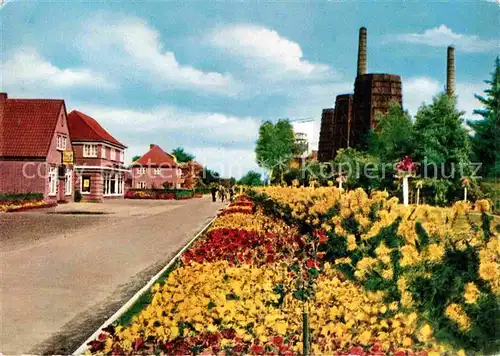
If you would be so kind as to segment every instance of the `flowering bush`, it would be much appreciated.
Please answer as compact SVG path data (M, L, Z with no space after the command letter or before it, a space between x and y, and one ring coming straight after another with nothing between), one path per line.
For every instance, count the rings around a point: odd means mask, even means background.
M33 200L20 200L6 201L0 204L0 212L17 212L30 210L34 209L43 208L53 207L58 204L55 202L46 202L42 200Z

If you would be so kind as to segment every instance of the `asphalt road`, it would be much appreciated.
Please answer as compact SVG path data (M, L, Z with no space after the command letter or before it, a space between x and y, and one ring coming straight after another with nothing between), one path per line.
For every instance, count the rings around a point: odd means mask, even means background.
M71 211L75 206L94 211L99 210L113 213L106 215L62 215L43 212L0 214L0 352L6 355L26 353L69 354L170 260L186 243L214 217L222 205L204 198L185 201L132 201L128 200L103 204L63 206L59 211Z

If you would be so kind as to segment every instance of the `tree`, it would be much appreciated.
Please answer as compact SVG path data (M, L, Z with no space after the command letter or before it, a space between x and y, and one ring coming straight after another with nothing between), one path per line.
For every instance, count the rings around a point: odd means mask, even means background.
M143 156L139 155L135 155L137 156L133 156L132 161L133 162L134 162L141 158Z
M209 185L212 183L214 183L219 182L220 178L220 174L218 172L211 170L207 167L205 167L205 168L201 173L200 172L202 181L205 185Z
M293 156L294 134L292 126L288 120L279 120L276 124L266 121L260 126L258 138L255 151L258 165L267 170L270 178L272 181L274 173L279 173L281 182L283 179L283 172L287 167Z
M180 147L177 147L170 153L176 157L177 162L181 163L186 162L193 161L195 157L195 156L184 151L184 148Z
M238 184L250 186L258 186L262 185L262 177L261 173L253 171L248 171L238 182Z
M492 79L484 81L491 87L483 91L486 93L486 97L476 94L475 96L485 108L481 109L477 109L473 112L482 116L482 120L469 120L468 123L475 132L472 138L472 146L475 157L483 164L483 169L486 176L497 177L500 173L500 60L497 56L495 63L495 69L492 75Z
M380 162L378 158L368 153L359 151L353 148L348 148L344 149L339 149L334 160L334 172L346 178L347 187L353 188L362 187L366 192L375 189L380 190L385 188L384 176L382 174ZM393 180L391 176L389 181L391 184Z
M369 136L369 152L374 155L379 157L384 162L394 162L399 160L403 157L413 155L413 123L408 112L403 110L397 102L391 102L387 114L376 116L377 124L376 131L372 131Z
M467 132L463 125L462 112L458 111L455 106L455 98L451 98L447 95L443 93L435 97L431 104L421 106L416 115L414 130L415 156L418 160L437 165L438 171L431 172L438 178L444 177L449 178L453 176L454 180L459 181L460 173L467 174L470 164L469 156L470 152L470 144Z

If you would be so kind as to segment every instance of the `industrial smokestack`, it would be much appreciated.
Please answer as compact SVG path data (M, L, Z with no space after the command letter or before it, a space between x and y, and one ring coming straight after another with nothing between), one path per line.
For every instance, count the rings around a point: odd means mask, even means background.
M359 76L367 73L367 38L367 31L365 27L361 27L359 31L359 35L358 50L357 75Z
M455 87L455 64L454 47L450 45L447 49L447 68L446 89L447 95L451 97L454 95Z

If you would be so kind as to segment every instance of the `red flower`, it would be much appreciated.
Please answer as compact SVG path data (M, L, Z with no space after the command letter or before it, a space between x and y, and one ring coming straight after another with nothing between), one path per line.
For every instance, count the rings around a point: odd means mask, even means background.
M138 350L144 343L143 339L141 338L139 338L135 340L134 349L134 350Z
M393 354L395 355L393 356L406 356L406 351L404 350L399 350Z
M273 344L277 346L278 346L282 345L284 340L283 337L279 336L274 336L272 339Z
M311 268L315 267L316 263L312 259L308 259L306 262L306 266L309 268Z
M250 349L251 353L256 354L263 354L264 352L264 347L260 345L252 345Z
M360 347L352 347L348 352L349 355L358 355L362 356L366 354L365 353L364 350Z

